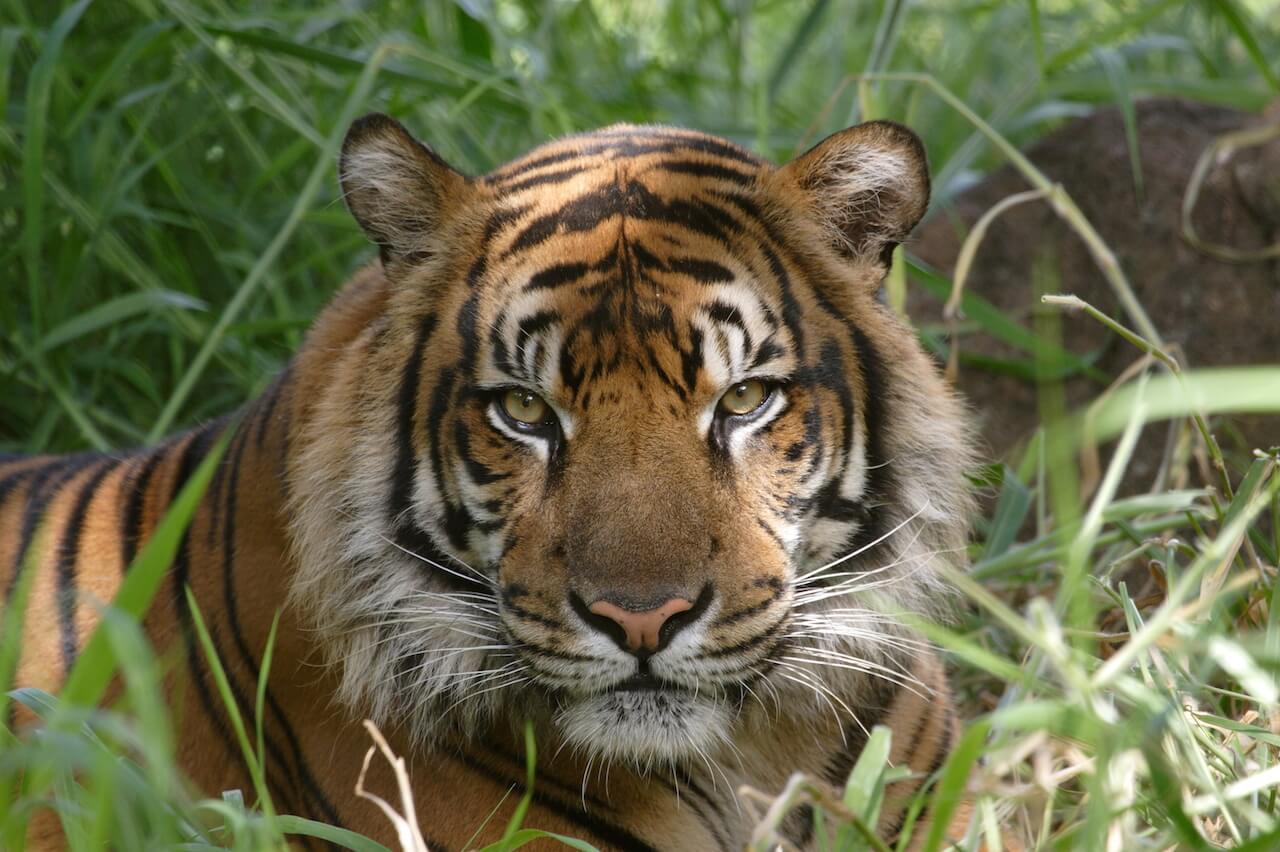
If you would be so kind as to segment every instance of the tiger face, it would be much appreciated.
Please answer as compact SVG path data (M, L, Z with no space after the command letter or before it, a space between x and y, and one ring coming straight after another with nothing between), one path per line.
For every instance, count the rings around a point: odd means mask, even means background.
M293 468L293 531L299 558L294 593L340 672L342 698L359 712L406 723L424 739L470 734L486 725L532 719L542 736L605 759L643 766L716 754L775 716L855 715L880 683L907 680L915 641L898 623L899 612L933 612L940 596L935 561L962 559L967 452L959 410L905 326L875 298L891 252L924 212L929 191L923 149L909 130L882 121L838 133L782 169L714 136L668 128L619 126L554 142L477 180L459 175L388 117L374 115L356 122L344 147L340 170L347 204L382 252L380 308L340 386L318 404L317 426Z

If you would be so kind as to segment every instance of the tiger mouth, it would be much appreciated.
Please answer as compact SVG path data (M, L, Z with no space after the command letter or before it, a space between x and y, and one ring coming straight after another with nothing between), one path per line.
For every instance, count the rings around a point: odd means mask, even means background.
M643 673L631 676L602 690L603 694L618 692L658 692L687 693L691 692L687 687L673 682L661 679L649 673Z

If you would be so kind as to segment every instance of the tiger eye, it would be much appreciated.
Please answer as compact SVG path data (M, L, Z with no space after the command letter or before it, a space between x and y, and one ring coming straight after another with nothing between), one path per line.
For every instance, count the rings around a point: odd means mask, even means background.
M502 405L505 412L508 416L517 421L529 425L540 425L548 421L549 406L538 394L522 389L510 389L502 396Z
M728 414L738 416L747 414L758 408L764 401L769 394L764 382L757 380L750 380L733 385L721 398L719 404L721 410Z

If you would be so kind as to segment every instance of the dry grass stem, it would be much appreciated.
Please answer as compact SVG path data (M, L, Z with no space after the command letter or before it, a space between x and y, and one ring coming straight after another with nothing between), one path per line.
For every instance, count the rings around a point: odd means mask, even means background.
M367 719L362 723L375 743L367 750L355 788L356 795L373 803L385 814L395 827L399 844L403 852L429 852L419 827L414 806L411 784L404 759L393 752L375 723ZM397 812L393 806L381 797L365 789L365 780L375 752L380 752L391 767L395 775L403 813Z

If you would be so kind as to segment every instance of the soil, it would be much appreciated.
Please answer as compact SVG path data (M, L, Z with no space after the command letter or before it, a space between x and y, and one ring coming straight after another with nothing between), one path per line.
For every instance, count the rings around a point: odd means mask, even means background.
M1219 135L1263 122L1262 117L1225 108L1172 99L1150 99L1135 104L1143 187L1142 198L1137 194L1120 110L1108 107L1060 128L1024 153L1053 180L1062 184L1116 255L1140 301L1168 345L1188 367L1280 363L1280 260L1230 264L1192 247L1181 237L1180 205L1192 171L1202 151ZM1012 208L993 223L978 251L966 289L983 297L1031 329L1036 311L1060 313L1063 347L1083 356L1096 356L1095 366L1111 377L1119 376L1142 353L1089 317L1041 307L1032 268L1048 271L1051 291L1076 295L1132 327L1085 246L1045 203L1037 201ZM1193 223L1203 239L1242 249L1261 248L1280 239L1280 138L1262 147L1242 150L1213 168L1196 205ZM1009 458L1040 423L1035 380L961 362L957 382L977 412L982 436L992 456ZM935 212L907 247L914 255L950 275L966 230L999 200L1030 187L1012 167L1003 167ZM1247 462L1249 449L1280 444L1280 417L1243 417L1213 421L1213 430L1238 464ZM1149 485L1165 448L1166 426L1150 426L1126 475L1126 490ZM1023 354L980 331L960 337L960 353L1002 359L1027 359ZM916 324L942 324L942 302L912 283L907 310ZM1078 374L1065 382L1068 402L1076 407L1098 396L1106 382Z

